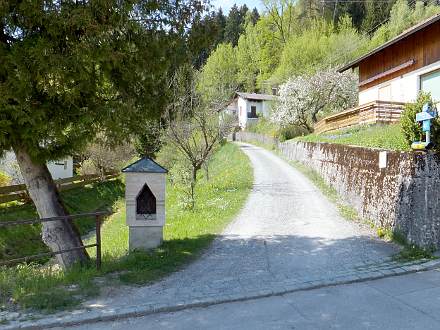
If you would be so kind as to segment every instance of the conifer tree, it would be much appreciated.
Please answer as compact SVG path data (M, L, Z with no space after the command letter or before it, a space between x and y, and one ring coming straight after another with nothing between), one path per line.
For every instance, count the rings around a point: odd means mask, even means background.
M165 104L167 74L182 56L176 51L181 43L179 39L193 15L204 9L204 3L196 0L186 0L178 3L163 1L103 0L80 1L76 0L40 0L30 1L11 0L0 2L0 152L14 149L27 189L41 218L68 215L46 165L46 161L58 159L77 152L93 139L99 131L115 143L126 138ZM81 246L82 242L73 224L67 221L44 222L42 230L42 239L53 252ZM58 261L64 268L78 262L85 262L88 257L84 249L57 255Z

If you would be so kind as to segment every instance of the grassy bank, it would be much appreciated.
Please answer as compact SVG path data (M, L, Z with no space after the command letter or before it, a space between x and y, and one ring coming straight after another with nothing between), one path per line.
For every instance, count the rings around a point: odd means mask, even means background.
M66 272L52 268L29 265L0 270L0 303L5 308L12 308L7 302L10 297L22 307L51 311L76 305L85 298L98 294L100 285L117 285L121 283L143 284L157 279L176 270L197 257L240 210L245 201L253 182L252 169L248 159L235 145L227 144L216 153L210 164L210 180L201 177L196 190L197 202L195 210L184 210L179 204L180 192L168 184L166 197L167 217L164 233L165 241L161 247L149 252L127 253L128 241L128 231L125 225L125 213L123 199L116 202L117 211L102 227L103 247L103 268L99 273L91 266L86 269L76 269ZM90 251L93 258L94 249ZM105 280L97 281L103 276Z
M324 133L320 135L312 134L295 138L293 141L314 142L322 142L340 144L359 146L373 148L380 148L390 150L408 151L410 148L404 137L399 124L395 124L393 125L379 125L361 126Z
M63 201L71 214L87 212L106 209L112 207L115 201L122 197L124 193L124 185L118 180L113 180L108 182L100 183L84 187L62 192L61 194ZM12 259L45 252L49 252L47 248L41 241L41 224L1 228L0 234L0 261L8 259ZM35 208L31 202L26 204L4 205L0 207L0 221L32 219L38 218ZM93 219L79 219L75 222L83 235L93 229L95 224Z

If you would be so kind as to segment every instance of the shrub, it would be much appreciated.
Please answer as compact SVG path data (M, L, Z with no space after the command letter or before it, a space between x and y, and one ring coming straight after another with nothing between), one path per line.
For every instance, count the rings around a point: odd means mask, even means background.
M87 159L82 162L80 172L82 175L95 173L100 175L103 179L105 171L119 171L132 160L136 153L132 144L127 142L119 145L112 146L106 143L106 139L99 135L96 140L89 144L82 154Z
M408 144L411 145L415 141L421 141L423 136L423 132L420 124L415 121L417 113L421 112L424 104L429 103L431 107L435 107L430 94L428 93L421 92L418 97L416 103L410 103L406 104L400 122L402 131L405 138ZM440 122L438 118L433 120L431 140L436 146L440 144Z
M293 125L289 125L279 129L277 136L281 142L283 142L294 138L300 136L306 135L308 132L303 128L299 126Z
M10 176L5 173L1 171L0 172L0 187L6 186L10 185L12 180Z
M161 148L160 123L150 122L145 127L142 132L137 137L134 144L134 147L139 156L144 157L144 156L154 158Z
M78 173L81 175L85 175L98 174L99 172L99 170L90 159L87 159L82 162L78 170Z
M295 137L307 134L307 131L303 128L299 126L295 125L288 125L281 127L274 123L273 123L266 118L260 117L258 121L255 125L251 125L247 127L247 131L260 134L266 135L272 137L278 138L281 142L295 138Z
M276 137L277 136L278 126L267 119L263 117L260 117L258 121L253 125L248 125L247 130L248 131L253 133L257 133L267 135L272 137Z

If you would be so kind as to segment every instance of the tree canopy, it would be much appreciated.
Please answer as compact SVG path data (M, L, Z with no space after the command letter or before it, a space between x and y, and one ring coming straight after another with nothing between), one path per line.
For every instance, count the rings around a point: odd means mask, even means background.
M207 60L204 71L215 72L226 66L234 69L235 74L227 79L234 79L239 89L249 92L262 91L268 92L272 86L278 86L293 76L312 74L330 67L335 68L357 57L397 35L410 26L440 11L440 7L436 2L412 1L400 0L378 3L366 0L357 2L308 0L264 0L265 11L254 25L246 23L236 45L228 51L233 55L224 58L224 62ZM222 85L223 76L213 76L208 83ZM218 59L218 52L224 51L223 47L218 47L210 56ZM218 79L217 83L211 79Z
M198 0L184 0L179 2L130 0L51 1L47 0L26 1L13 0L0 2L0 151L14 150L27 189L41 218L67 216L67 211L60 197L46 165L46 161L55 160L79 151L99 133L106 137L106 141L111 144L126 140L133 134L145 127L145 123L163 109L167 101L167 82L171 72L187 59L185 36L194 17L205 8L205 3ZM52 251L67 250L71 252L56 255L61 266L68 267L78 262L84 263L87 259L87 251L77 249L82 243L78 232L70 221L50 221L42 224L42 238Z
M201 3L197 1L182 1L178 17L170 4L158 2L155 6L148 1L143 2L110 0L102 1L40 1L24 2L18 1L1 2L0 13L3 18L0 28L0 127L0 150L8 150L17 145L24 147L34 159L41 162L62 157L78 150L100 130L116 140L126 137L137 124L152 116L161 109L166 97L165 93L167 73L178 61L178 55L174 55L173 46L178 46L180 35ZM162 21L157 21L156 12L162 12Z

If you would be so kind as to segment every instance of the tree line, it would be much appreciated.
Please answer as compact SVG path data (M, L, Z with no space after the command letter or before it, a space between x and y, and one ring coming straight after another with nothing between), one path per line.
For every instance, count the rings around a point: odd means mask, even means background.
M205 84L219 87L223 84L236 83L242 91L253 92L270 92L272 86L278 86L294 76L306 74L313 74L319 71L340 66L387 41L412 25L440 11L437 1L412 1L400 0L385 2L366 1L264 0L265 10L255 24L247 19L244 24L244 31L240 36L236 45L226 42L219 44L211 54L202 70ZM229 72L226 82L219 72Z
M273 88L278 89L280 94L279 102L272 112L272 123L279 127L274 129L280 131L290 126L294 135L313 131L313 124L326 115L346 109L356 104L356 77L351 73L345 73L351 77L344 77L336 72L339 67L384 43L413 25L439 12L440 7L436 1L412 1L400 0L385 2L362 1L264 0L265 10L256 23L245 21L244 31L239 38L237 44L227 43L219 44L207 60L201 71L202 84L213 90L220 90L226 86L236 85L242 91L249 92L272 93ZM342 98L332 98L328 91L338 91Z

